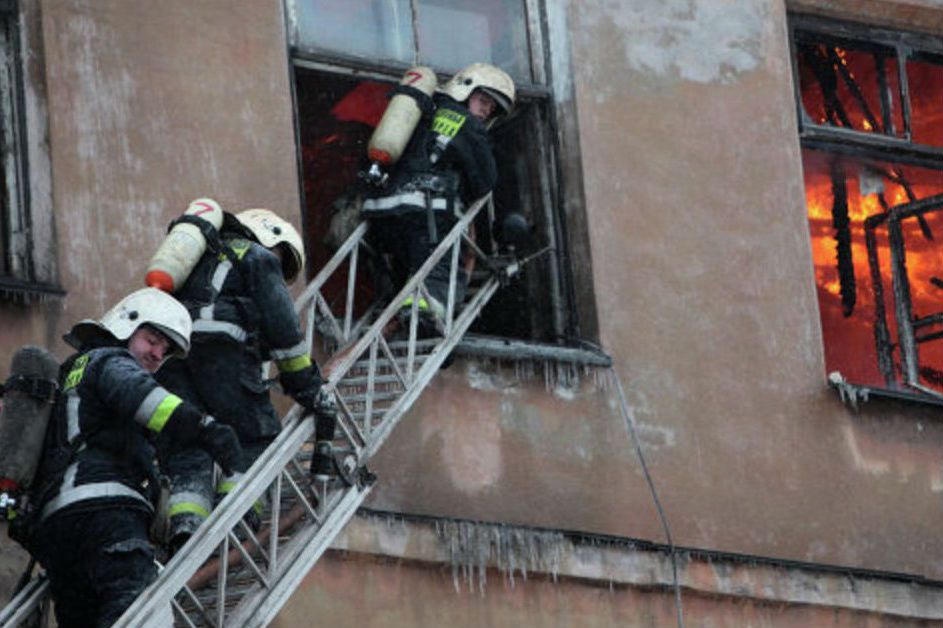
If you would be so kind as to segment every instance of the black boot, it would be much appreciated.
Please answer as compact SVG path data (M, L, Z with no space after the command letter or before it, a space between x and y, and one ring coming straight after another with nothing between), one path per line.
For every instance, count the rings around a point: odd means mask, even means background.
M180 532L174 535L173 535L167 545L168 560L177 554L190 538L191 534L188 532Z
M316 480L323 481L328 481L336 477L336 473L332 443L329 441L318 441L315 445L314 453L311 460L310 467L310 473Z

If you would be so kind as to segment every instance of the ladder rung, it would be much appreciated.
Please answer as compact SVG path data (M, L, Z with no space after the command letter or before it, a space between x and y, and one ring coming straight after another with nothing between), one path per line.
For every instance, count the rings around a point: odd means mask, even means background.
M403 388L399 390L385 391L380 391L374 390L371 396L374 401L387 401L397 399L402 396L405 391ZM365 394L352 395L343 397L344 401L349 405L361 403L365 403L369 395Z
M422 349L430 349L440 342L441 338L428 338L426 339L417 339L415 343L417 353L421 353ZM388 342L388 345L391 351L395 355L401 351L404 355L408 348L409 344L407 340L396 340Z
M340 388L364 386L368 383L368 376L357 376L355 377L347 377L337 383L337 387ZM388 374L374 374L374 380L375 384L401 383L399 379L393 372Z
M389 360L384 358L377 360L376 365L377 371L385 374L389 374L393 372ZM366 371L370 365L370 361L367 359L358 361L351 367L350 371L361 370ZM429 354L417 353L414 357L414 364L419 365L429 357ZM396 365L402 368L407 364L408 356L396 356Z

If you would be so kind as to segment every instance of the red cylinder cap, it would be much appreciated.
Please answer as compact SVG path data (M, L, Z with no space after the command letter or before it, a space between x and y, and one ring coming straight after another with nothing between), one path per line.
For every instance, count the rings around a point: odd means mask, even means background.
M382 165L387 166L392 162L392 158L390 154L386 151L381 150L379 149L373 148L368 150L368 158L372 161L378 162Z
M145 282L148 287L154 287L169 293L173 293L174 289L174 283L172 278L167 272L157 269L148 272L145 278Z

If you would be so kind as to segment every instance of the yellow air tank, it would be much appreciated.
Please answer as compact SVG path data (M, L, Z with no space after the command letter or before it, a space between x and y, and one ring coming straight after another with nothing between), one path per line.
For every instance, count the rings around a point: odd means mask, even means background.
M145 279L145 285L173 293L182 286L206 250L207 243L200 229L192 223L180 222L172 228L150 261ZM200 198L191 202L184 214L205 220L218 231L223 221L223 211L217 202L209 198Z
M370 161L387 169L398 161L406 147L422 115L422 110L416 99L407 93L399 92L394 95L387 107L367 146ZM429 67L416 66L406 72L399 84L402 87L411 87L431 97L437 86L436 75Z

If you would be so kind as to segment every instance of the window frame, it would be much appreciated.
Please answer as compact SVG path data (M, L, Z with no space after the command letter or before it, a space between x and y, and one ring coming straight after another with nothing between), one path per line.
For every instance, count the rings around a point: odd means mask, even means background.
M34 226L36 209L32 198L29 162L30 146L27 129L27 106L23 46L26 16L21 13L18 0L0 0L0 166L4 201L0 205L0 302L30 303L64 295L65 291L51 277L43 278L44 274L55 274L54 264L42 263L39 257L42 253L34 240L37 232Z
M891 162L935 170L943 174L943 148L918 143L912 140L912 111L906 61L925 54L943 57L943 38L805 14L788 13L789 46L800 148L866 160ZM896 56L903 132L902 137L817 123L810 119L803 105L796 45L804 37L816 37L820 42L853 43L893 50ZM943 323L943 312L914 317L906 263L906 254L900 221L943 209L943 193L893 206L883 213L869 216L863 223L870 258L878 259L873 249L874 230L883 225L888 231L893 301L900 353L901 375L899 380L895 377L889 331L882 304L876 321L877 365L885 380L885 388L847 382L838 374L829 374L829 383L853 406L871 396L881 396L904 401L943 406L943 393L919 384L918 342L943 338L943 331L917 335L920 328ZM884 285L879 270L873 267L874 261L869 259L876 302L883 302ZM889 87L883 82L881 98L882 115L887 121Z
M530 57L531 82L515 80L518 101L535 105L545 118L536 146L537 160L546 165L546 178L532 187L533 198L539 197L541 216L545 229L541 236L553 254L551 290L553 336L564 340L563 345L530 340L508 339L498 336L478 337L464 348L460 345L460 352L468 354L495 355L498 346L510 342L519 347L526 346L530 354L553 359L565 354L565 360L588 364L608 363L608 358L579 337L578 315L569 250L561 177L560 133L556 100L550 80L550 58L547 42L548 32L547 15L543 0L523 0ZM408 68L422 62L415 47L413 63L372 59L314 47L299 48L298 24L294 17L296 3L305 0L284 0L289 64L293 72L299 69L397 83ZM441 83L452 73L432 65ZM299 158L299 179L303 178ZM296 89L296 81L292 79L292 90ZM417 3L413 0L410 5L414 10ZM297 94L294 106L297 112Z
M911 138L911 124L910 87L907 79L906 62L914 51L943 55L943 38L910 32L898 31L857 23L802 14L789 13L789 40L793 79L793 86L800 141L803 148L812 148L875 159L887 159L889 155L903 163L920 167L943 168L943 147L934 147L914 142ZM797 36L799 32L818 35L825 40L849 40L886 47L896 51L901 103L903 110L904 134L901 138L816 123L809 119L802 105L796 53Z

